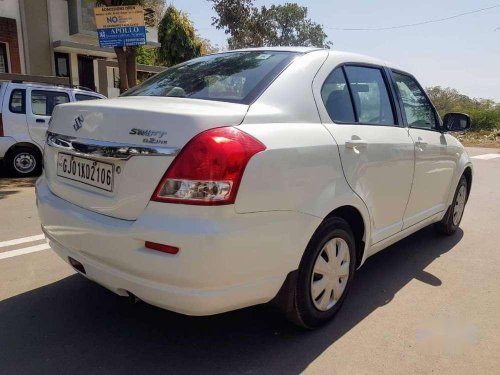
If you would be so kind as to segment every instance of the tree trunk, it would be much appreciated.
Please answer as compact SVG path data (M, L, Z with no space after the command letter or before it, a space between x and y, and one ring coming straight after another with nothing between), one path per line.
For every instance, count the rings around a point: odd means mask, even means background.
M128 87L130 88L134 87L137 83L137 72L136 51L136 47L127 47L127 69Z
M114 50L117 56L119 73L120 85L120 94L126 91L137 84L137 76L136 51L136 47L120 47L116 46ZM122 4L121 2L110 0L101 0L104 5L108 6L112 6ZM135 2L139 4L139 1Z
M129 83L127 72L127 66L128 68L127 59L127 53L124 49L123 47L114 47L114 50L117 56L119 73L119 77L120 81L119 85L120 93L122 93L128 90L129 86L128 81Z

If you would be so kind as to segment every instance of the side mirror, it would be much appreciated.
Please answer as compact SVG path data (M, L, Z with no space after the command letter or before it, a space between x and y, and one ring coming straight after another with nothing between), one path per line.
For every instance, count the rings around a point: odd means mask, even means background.
M461 113L449 113L444 116L443 123L444 130L452 132L461 131L465 131L471 127L471 120L469 116L465 114Z

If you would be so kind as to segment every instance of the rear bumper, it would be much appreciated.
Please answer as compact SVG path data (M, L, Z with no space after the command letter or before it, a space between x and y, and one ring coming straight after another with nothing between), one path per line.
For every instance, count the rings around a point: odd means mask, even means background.
M148 303L170 310L190 315L210 315L270 301L276 295L289 272L297 268L304 249L321 220L312 216L294 212L266 212L247 214L235 214L233 206L208 207L190 206L150 202L140 217L135 221L116 219L92 212L60 199L51 192L43 176L37 182L37 203L42 226L54 251L65 261L72 257L84 265L87 277L120 295L127 295L127 290ZM147 240L179 247L181 251L175 255L160 253L145 248L143 243Z

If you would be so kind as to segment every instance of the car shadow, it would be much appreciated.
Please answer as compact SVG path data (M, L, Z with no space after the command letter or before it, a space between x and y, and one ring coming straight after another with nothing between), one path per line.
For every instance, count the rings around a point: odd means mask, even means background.
M134 305L76 274L54 283L16 296L0 302L0 372L10 373L166 373L299 373L330 346L375 310L391 302L396 293L415 278L435 288L442 285L439 278L426 272L425 268L437 258L450 250L459 242L463 235L461 229L452 237L438 237L431 228L426 228L373 257L358 271L345 304L332 322L316 331L307 331L296 328L264 305L210 317L189 317L169 312L141 303Z

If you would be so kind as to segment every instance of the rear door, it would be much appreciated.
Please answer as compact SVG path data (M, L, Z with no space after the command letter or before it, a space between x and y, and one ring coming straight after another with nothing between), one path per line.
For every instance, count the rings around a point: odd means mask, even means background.
M325 125L337 143L345 176L351 188L358 194L368 207L371 216L372 236L372 243L378 242L401 231L404 212L409 196L413 177L414 159L414 144L407 131L402 125L400 115L394 101L386 70L381 66L358 65L349 64L334 68L327 72L320 73L317 78L330 74L323 80L320 89L315 82L315 87L320 90L320 114Z
M26 118L28 125L29 133L34 142L43 147L45 140L49 121L55 106L70 102L70 98L68 92L61 90L55 90L35 88L28 89L27 112Z
M409 227L438 213L446 210L446 202L451 187L451 183L458 163L459 151L454 144L449 145L445 134L440 131L439 117L425 92L413 76L402 72L393 71L392 75L402 108L403 118L408 127L410 136L415 141L415 175L411 194L404 217L404 228Z

